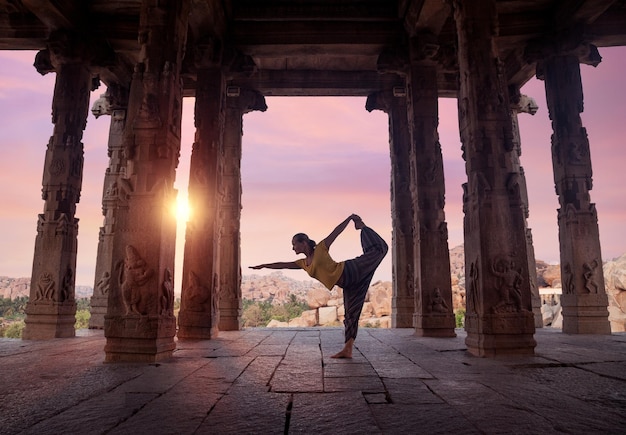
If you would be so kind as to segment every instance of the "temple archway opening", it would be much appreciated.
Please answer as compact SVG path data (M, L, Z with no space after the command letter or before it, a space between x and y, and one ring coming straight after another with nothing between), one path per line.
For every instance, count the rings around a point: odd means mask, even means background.
M353 97L267 97L268 110L264 112L252 112L244 115L242 166L242 183L243 187L241 228L242 244L242 274L253 272L247 266L272 261L287 261L296 258L291 247L291 237L298 232L306 232L313 240L320 241L342 220L351 213L360 214L366 222L390 240L391 234L391 221L389 201L389 139L387 115L381 112L366 112L365 98ZM339 261L358 255L359 242L356 232L347 230L334 242L332 256ZM391 259L384 261L374 279L391 280ZM309 279L305 271L284 271L285 275L302 280Z

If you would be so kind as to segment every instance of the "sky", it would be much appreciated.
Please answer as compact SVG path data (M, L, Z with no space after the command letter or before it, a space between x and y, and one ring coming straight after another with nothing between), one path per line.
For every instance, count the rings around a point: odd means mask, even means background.
M391 245L390 170L388 118L383 111L365 111L365 98L343 97L267 97L268 111L244 114L243 126L241 252L243 274L267 274L275 271L247 269L254 264L297 259L290 246L294 233L303 232L319 242L350 214L357 213ZM35 53L0 51L0 116L2 120L0 188L0 276L31 277L37 215L42 212L41 183L46 146L52 133L51 106L55 75L40 76L32 66ZM622 172L626 161L626 87L622 78L626 67L626 47L600 49L603 60L596 68L581 64L584 95L584 111L581 116L589 137L593 170L591 197L597 208L603 261L615 258L626 252L626 204L624 200ZM544 83L532 78L521 92L535 99L540 109L535 115L519 114L522 149L521 163L525 171L529 194L530 214L528 225L532 230L536 258L551 263L559 263L557 214L558 202L554 187L550 146L551 126L545 101ZM103 116L97 119L90 113L83 138L85 159L82 192L76 215L79 219L78 252L76 284L93 286L99 228L103 222L101 199L104 171L108 165L107 146L110 117ZM443 155L446 187L446 215L450 249L463 243L462 183L466 182L465 165L461 158L456 99L439 99L439 132ZM183 131L180 162L175 183L180 199L186 200L190 155L194 132L193 119L194 99L186 98L183 105ZM332 246L331 253L336 260L350 259L360 253L358 233L351 224ZM178 228L175 276L177 294L180 290L184 236L184 221ZM390 252L374 275L374 280L392 280ZM309 279L305 271L283 271L294 279ZM102 86L92 93L92 102L106 91Z

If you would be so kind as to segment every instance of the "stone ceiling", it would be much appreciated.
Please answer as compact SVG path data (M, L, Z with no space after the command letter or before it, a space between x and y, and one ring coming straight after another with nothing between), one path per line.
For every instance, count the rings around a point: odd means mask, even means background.
M186 95L193 95L198 57L219 47L223 62L228 64L229 84L255 88L267 95L366 95L374 90L402 83L401 76L408 38L413 37L437 49L433 59L438 64L440 96L454 97L457 89L456 32L449 2L445 0L191 0L193 10L190 16L187 48L183 72ZM141 0L99 0L83 1L61 0L0 0L0 49L35 50L44 49L51 34L56 31L70 32L92 45L94 69L106 84L116 82L127 86L139 54L138 33ZM499 22L497 44L511 84L522 85L534 75L537 57L563 46L587 46L591 44L601 47L626 45L626 0L496 0Z

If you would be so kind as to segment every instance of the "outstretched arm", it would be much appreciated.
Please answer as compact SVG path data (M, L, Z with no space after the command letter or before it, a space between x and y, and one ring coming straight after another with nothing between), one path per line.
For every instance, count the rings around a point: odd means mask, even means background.
M360 219L356 214L352 214L337 226L324 240L327 248L330 248L331 245L335 240L345 229L350 221L355 219Z
M292 262L277 262L257 265L255 266L250 266L251 269L261 269L265 268L274 269L300 269L300 265L299 267L295 262L291 261Z

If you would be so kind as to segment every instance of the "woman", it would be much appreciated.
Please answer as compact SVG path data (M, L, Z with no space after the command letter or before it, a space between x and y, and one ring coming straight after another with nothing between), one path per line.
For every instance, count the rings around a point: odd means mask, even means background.
M305 258L289 262L279 262L257 265L250 268L255 269L269 268L274 269L304 269L309 275L322 283L330 290L336 285L343 288L345 316L345 344L343 349L331 358L352 358L353 345L357 334L359 319L367 292L375 271L388 251L388 247L385 241L375 232L364 224L361 218L357 214L352 214L341 223L321 242L317 244L304 233L298 233L293 237L292 242L293 249L296 254L305 254ZM329 248L335 240L344 230L352 220L356 229L361 231L361 242L363 254L353 259L340 262L334 262L329 253Z

